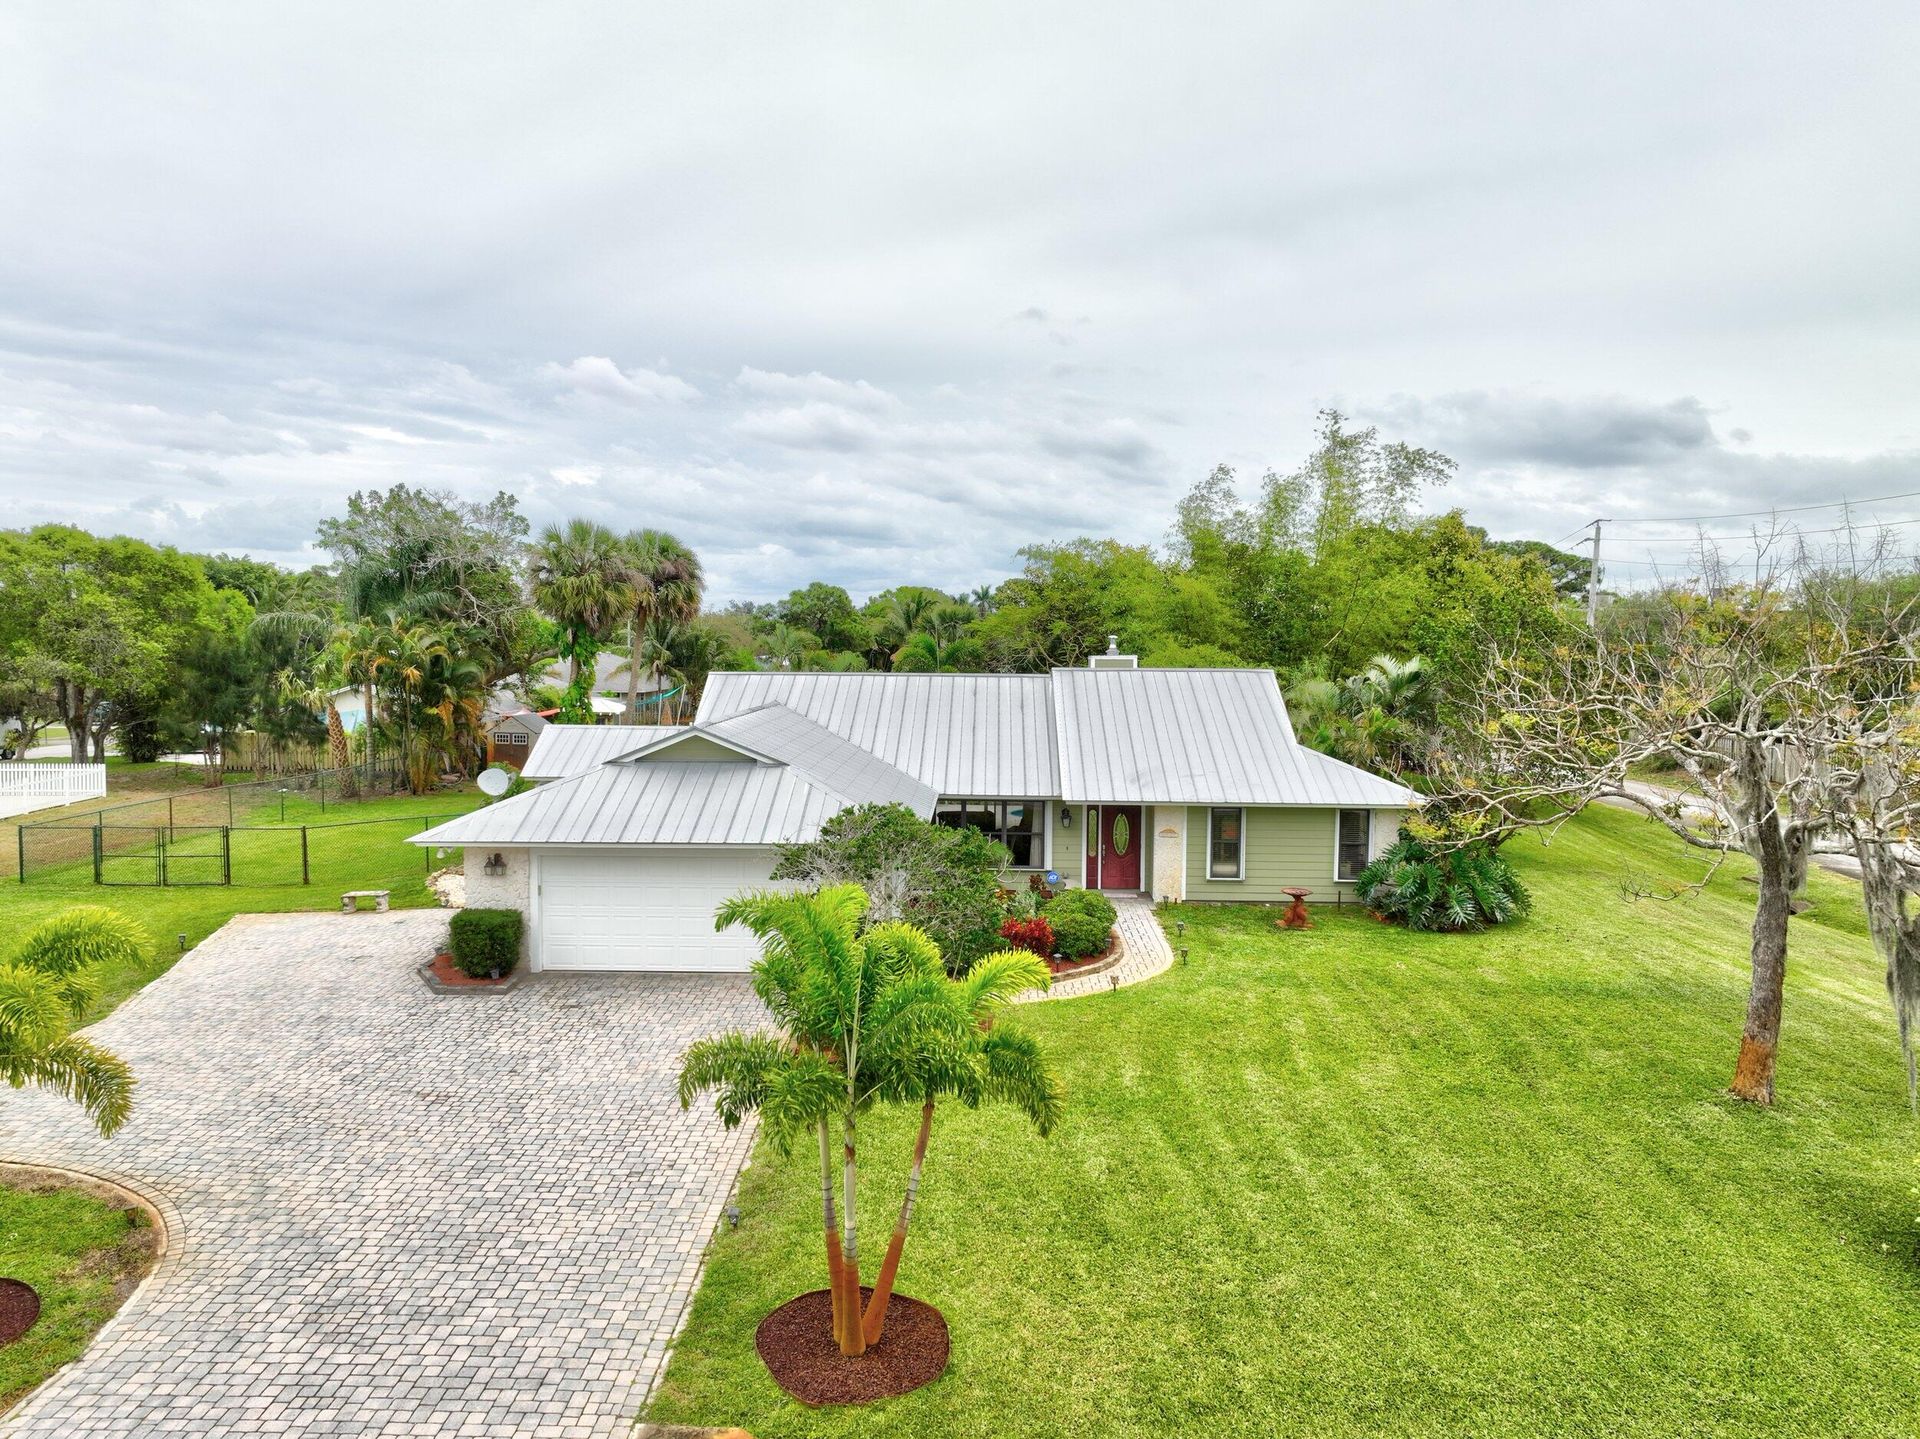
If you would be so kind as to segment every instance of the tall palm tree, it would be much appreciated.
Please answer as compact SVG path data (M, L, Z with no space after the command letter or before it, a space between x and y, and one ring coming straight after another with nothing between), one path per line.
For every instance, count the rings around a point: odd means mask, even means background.
M984 617L992 613L995 607L995 587L983 584L974 588L966 597L980 617Z
M101 906L75 906L32 926L0 967L0 1074L14 1089L30 1085L54 1090L80 1105L104 1137L115 1133L131 1114L134 1077L123 1060L71 1031L100 994L103 971L109 967L144 967L151 947L147 934L125 916Z
M373 768L375 760L376 686L383 656L382 641L383 627L372 618L362 616L336 629L329 647L335 654L343 683L360 685L362 693L363 708L360 733L367 770L367 787L370 793L375 787Z
M629 555L628 580L634 596L628 622L629 653L626 719L629 724L638 722L638 692L641 680L640 638L657 619L671 626L687 626L699 613L705 577L698 556L674 536L663 531L647 529L629 534L624 541ZM659 670L648 669L648 678L656 678Z
M868 1314L861 1310L857 1200L857 1119L878 1102L929 1102L948 1094L971 1106L990 1099L1014 1098L1044 1134L1059 1115L1060 1094L1035 1047L1009 1026L982 1030L981 1020L1015 991L1046 984L1046 968L1031 955L994 956L975 989L947 978L939 949L923 931L899 921L862 928L869 901L858 885L839 885L812 892L759 892L730 899L717 911L717 927L744 926L758 938L763 952L752 971L752 985L775 1022L778 1033L733 1033L697 1042L684 1057L678 1092L685 1107L700 1093L714 1091L717 1112L729 1128L756 1111L770 1140L785 1152L810 1132L817 1142L834 1337L843 1355L858 1356L879 1335L918 1185L930 1120L926 1110L900 1222ZM840 1125L840 1209L836 1215L832 1130Z
M810 632L784 623L775 623L762 638L761 646L766 658L777 668L799 670L808 652L818 648L817 638Z
M569 686L561 717L568 722L590 722L593 670L601 642L635 606L631 556L626 543L608 527L577 518L562 526L548 526L541 534L532 551L531 576L534 603L563 629L565 657L569 666ZM582 661L587 669L583 688Z

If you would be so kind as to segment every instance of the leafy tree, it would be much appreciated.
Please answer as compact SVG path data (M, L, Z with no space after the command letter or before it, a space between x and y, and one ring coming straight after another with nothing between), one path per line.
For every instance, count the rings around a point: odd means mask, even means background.
M780 623L814 634L822 647L831 651L865 651L873 641L871 627L855 609L846 590L838 586L816 581L804 588L793 591L775 609Z
M449 492L417 489L399 483L386 491L370 490L349 496L346 515L320 522L318 545L334 555L347 609L353 616L380 616L393 611L416 618L446 618L484 630L501 601L518 591L513 576L522 558L528 527L514 497L503 492L486 502L468 502Z
M923 821L901 804L853 806L828 819L815 840L781 848L772 877L814 887L856 883L871 897L871 916L876 920L906 920L929 933L956 972L963 972L978 958L1000 947L1000 880L1011 858L1004 846L971 828L950 828Z
M720 927L742 925L761 941L762 956L753 967L753 987L775 1021L777 1033L733 1033L697 1042L684 1056L678 1091L684 1108L701 1093L714 1092L717 1111L729 1129L757 1111L767 1137L785 1153L807 1136L817 1141L834 1337L843 1355L857 1357L882 1336L888 1304L913 1212L937 1100L950 1097L969 1107L992 1101L1013 1103L1045 1135L1061 1114L1062 1096L1035 1044L998 1014L1016 993L1047 983L1047 968L1033 955L1005 951L980 964L965 982L946 979L939 949L926 933L897 920L867 925L868 897L855 885L840 885L812 893L759 893L730 900L717 913ZM857 1121L877 1103L919 1103L923 1110L900 1214L874 1291L862 1312L857 1197ZM832 1132L840 1128L841 1205L836 1216Z
M56 1091L80 1105L104 1137L114 1135L131 1114L134 1079L125 1062L72 1030L100 996L103 971L110 967L145 966L150 943L139 927L116 911L97 906L75 906L30 927L0 966L0 1074L15 1089L31 1085Z

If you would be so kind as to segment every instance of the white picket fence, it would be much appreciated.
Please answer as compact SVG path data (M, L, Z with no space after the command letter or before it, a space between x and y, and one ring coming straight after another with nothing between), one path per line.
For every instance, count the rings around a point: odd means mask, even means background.
M105 797L107 790L106 766L102 764L0 762L0 816L14 815Z

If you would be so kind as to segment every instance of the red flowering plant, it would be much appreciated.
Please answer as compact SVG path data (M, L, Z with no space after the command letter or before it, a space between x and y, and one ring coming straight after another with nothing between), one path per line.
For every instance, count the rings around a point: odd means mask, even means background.
M1013 948L1030 952L1046 958L1054 952L1055 938L1051 923L1042 915L1028 916L1010 916L1001 924L999 933Z

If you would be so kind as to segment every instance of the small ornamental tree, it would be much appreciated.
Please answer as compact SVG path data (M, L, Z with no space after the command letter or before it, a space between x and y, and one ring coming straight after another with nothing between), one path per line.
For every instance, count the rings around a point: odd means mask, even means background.
M862 928L869 897L855 885L840 885L814 892L763 892L741 896L720 906L717 927L740 925L755 933L763 951L752 972L753 987L777 1024L776 1032L730 1033L693 1044L683 1059L678 1092L684 1108L700 1093L714 1092L717 1111L729 1129L758 1112L767 1138L784 1154L809 1134L818 1144L823 1222L834 1338L842 1354L857 1357L880 1338L916 1200L937 1100L951 1098L970 1108L992 1100L1013 1104L1045 1135L1059 1118L1063 1096L1032 1039L997 1015L1016 993L1048 984L1047 967L1033 955L1009 951L983 956L960 981L948 978L940 951L922 930L896 920ZM856 1193L858 1119L878 1103L918 1103L922 1110L902 1203L887 1251L863 1312ZM841 1209L835 1216L833 1128L841 1130Z

